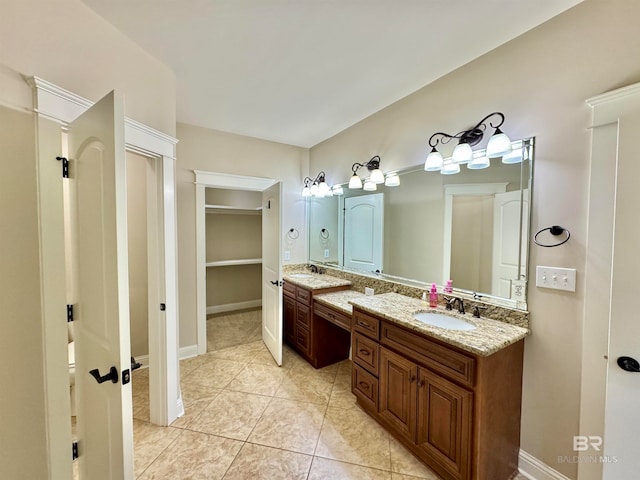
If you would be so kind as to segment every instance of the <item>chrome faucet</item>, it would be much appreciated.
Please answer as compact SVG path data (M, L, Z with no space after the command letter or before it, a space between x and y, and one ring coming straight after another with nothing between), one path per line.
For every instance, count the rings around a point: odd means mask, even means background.
M318 273L318 267L316 266L317 265L311 264L307 266L311 271L313 273Z
M466 314L465 310L464 303L462 298L458 297L446 298L445 296L446 302L446 309L448 310L452 310L452 309L455 305L457 301L458 303L458 312L461 314Z

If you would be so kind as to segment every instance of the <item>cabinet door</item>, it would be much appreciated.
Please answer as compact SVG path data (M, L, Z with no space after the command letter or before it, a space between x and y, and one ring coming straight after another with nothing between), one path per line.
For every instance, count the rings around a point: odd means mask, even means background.
M427 454L456 478L465 479L470 478L470 465L473 393L446 380L427 370L420 368L418 372L417 443Z
M417 367L414 363L382 347L380 352L379 399L379 414L394 427L397 432L415 441L416 421L416 401L417 395L416 391Z
M286 295L283 295L284 323L284 337L286 342L291 345L294 345L296 337L295 327L296 319L296 301Z

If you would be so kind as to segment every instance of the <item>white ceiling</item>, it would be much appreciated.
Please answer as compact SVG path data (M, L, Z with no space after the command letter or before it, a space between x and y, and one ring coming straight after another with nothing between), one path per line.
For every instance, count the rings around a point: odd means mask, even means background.
M82 0L90 7L174 71L177 78L177 117L180 122L306 147L311 147L576 4L582 0L169 0Z

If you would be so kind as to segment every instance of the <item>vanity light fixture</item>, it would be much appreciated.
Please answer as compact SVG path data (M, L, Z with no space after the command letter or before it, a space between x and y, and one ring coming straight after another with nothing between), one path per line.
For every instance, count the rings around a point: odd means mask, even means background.
M389 187L398 186L400 185L400 179L397 173L396 172L393 172L386 174L384 185Z
M302 197L315 197L322 198L326 196L332 196L334 192L333 191L326 182L325 176L325 172L321 171L314 179L310 177L306 177L303 182L304 182L304 187L302 193Z
M436 171L440 170L442 174L450 174L459 173L459 164L467 164L468 168L473 169L488 168L491 158L503 157L503 163L512 151L511 140L500 129L504 122L505 118L501 112L493 112L485 117L473 127L453 135L442 132L436 132L429 138L429 144L431 151L427 157L424 167L425 171ZM495 129L482 156L476 156L471 148L481 142L488 127ZM437 148L438 144L448 144L453 139L459 140L450 159L446 162ZM493 117L499 117L493 121L488 121Z
M361 179L357 174L358 169L365 166L371 173L369 178L365 182L364 190L372 191L376 189L366 184L371 183L375 185L385 183L385 177L383 173L380 169L380 164L381 160L380 156L376 155L367 162L365 163L354 163L352 166L352 176L349 182L349 189L359 189L364 187Z

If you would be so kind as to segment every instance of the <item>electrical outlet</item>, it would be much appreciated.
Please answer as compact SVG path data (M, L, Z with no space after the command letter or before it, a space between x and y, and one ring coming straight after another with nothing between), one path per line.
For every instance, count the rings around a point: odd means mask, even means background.
M524 294L526 285L524 280L511 280L511 300L520 300L524 301Z
M373 288L365 287L365 295L368 296L373 296L374 294L374 290Z
M536 266L536 286L545 288L556 289L566 291L575 292L576 286L576 269L542 266Z
M290 252L289 250L285 250L284 253L284 260L286 261L290 261Z
M330 254L330 250L328 249L324 249L324 257L325 259L329 258Z

